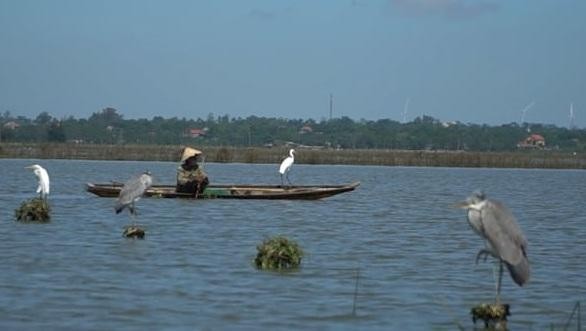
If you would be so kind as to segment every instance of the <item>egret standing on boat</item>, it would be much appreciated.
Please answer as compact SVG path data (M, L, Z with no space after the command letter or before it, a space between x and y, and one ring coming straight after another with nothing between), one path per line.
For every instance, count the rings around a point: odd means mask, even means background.
M135 202L139 200L143 195L148 188L152 185L152 178L151 173L147 171L138 177L130 179L129 181L125 183L119 195L115 208L117 214L121 212L124 208L128 207L128 208L132 217L136 214Z
M50 184L49 177L47 172L44 168L37 164L35 164L30 166L24 167L30 170L31 168L38 179L38 187L36 191L36 192L41 194L40 195L41 199L46 200L50 190Z
M295 151L294 149L290 149L289 153L289 157L285 158L282 162L279 169L279 174L280 172L282 186L284 186L283 174L286 178L290 186L292 184L291 183L288 176L292 165L294 162L294 155Z
M468 221L473 230L485 240L485 249L481 249L476 256L476 264L482 255L485 259L489 255L495 257L498 261L499 272L496 287L496 299L498 304L500 293L503 270L503 264L505 264L512 278L519 286L523 286L530 278L530 267L527 255L527 241L520 229L514 216L503 204L495 200L487 199L484 193L476 191L465 201L458 204L459 208L466 209Z

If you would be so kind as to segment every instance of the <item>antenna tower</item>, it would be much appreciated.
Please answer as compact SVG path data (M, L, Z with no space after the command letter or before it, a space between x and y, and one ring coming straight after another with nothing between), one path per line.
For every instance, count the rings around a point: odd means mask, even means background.
M333 110L333 95L334 94L330 93L329 106L329 119L332 120Z
M575 118L574 114L573 103L570 103L569 120L569 128L572 129L574 128L574 122Z
M407 114L410 101L410 98L406 98L408 99L406 100L402 114L402 118L404 124L405 123L407 122Z
M521 117L520 124L523 124L525 121L525 116L528 110L534 106L535 102L533 101L526 106L526 107L521 110Z

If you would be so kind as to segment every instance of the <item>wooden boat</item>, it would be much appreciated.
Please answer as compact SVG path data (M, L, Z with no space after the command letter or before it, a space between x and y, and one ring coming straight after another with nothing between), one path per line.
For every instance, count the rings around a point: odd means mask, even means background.
M154 185L145 192L145 197L165 198L204 199L212 199L216 198L223 199L288 199L311 200L324 198L353 190L361 183L355 182L347 185L319 185L295 186L265 185L209 185L201 195L200 193L197 197L189 193L180 193L175 191L175 186L167 185ZM123 185L122 183L99 184L87 183L87 191L101 197L117 197Z

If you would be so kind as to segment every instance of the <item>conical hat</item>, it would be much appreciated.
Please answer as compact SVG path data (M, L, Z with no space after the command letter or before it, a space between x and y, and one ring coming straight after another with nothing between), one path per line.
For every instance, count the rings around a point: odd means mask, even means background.
M189 158L192 157L202 154L202 151L189 147L185 147L182 154L181 158L181 162L183 162Z

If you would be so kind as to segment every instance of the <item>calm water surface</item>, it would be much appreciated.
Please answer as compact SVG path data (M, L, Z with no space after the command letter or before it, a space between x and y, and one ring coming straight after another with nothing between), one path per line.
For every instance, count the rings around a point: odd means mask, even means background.
M130 222L127 214L114 215L114 200L93 196L83 190L86 182L124 181L148 168L158 184L174 183L176 164L164 162L114 162L47 160L0 160L0 329L94 329L98 330L189 329L295 329L334 330L392 329L455 330L457 323L471 329L470 306L493 299L494 287L491 262L474 265L475 253L484 245L466 223L464 212L448 207L481 187L489 196L504 201L512 209L528 239L533 277L525 288L517 287L506 273L503 286L503 299L512 305L511 330L541 330L565 323L576 300L586 304L586 218L583 212L586 193L586 171L425 168L295 165L290 177L297 184L362 182L356 191L319 201L259 201L144 199L138 203L139 223L147 228L146 240L122 239L123 226ZM250 264L256 253L256 247L264 238L281 233L297 241L308 254L300 271L283 275L258 271ZM51 179L52 222L45 224L25 224L14 221L14 209L33 195L37 179L23 167L37 162L48 169ZM205 167L214 183L279 183L277 165L209 164ZM357 268L360 272L355 316L352 311Z

